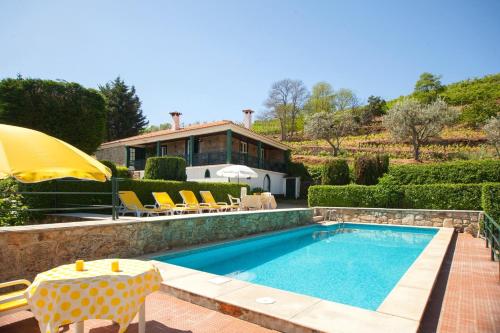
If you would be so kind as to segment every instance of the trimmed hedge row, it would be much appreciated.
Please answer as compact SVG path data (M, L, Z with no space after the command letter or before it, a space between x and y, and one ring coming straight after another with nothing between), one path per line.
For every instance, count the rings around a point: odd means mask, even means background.
M324 185L317 185L309 187L308 198L309 207L318 206L358 207L390 207L394 205L394 203L399 201L399 197L393 198L391 191L387 191L385 187L377 186L354 185L349 185L340 186Z
M489 183L483 185L482 198L481 197L482 202L482 206L485 212L492 217L496 221L500 221L500 184Z
M481 196L485 188L482 184L431 184L429 185L379 186L350 185L342 186L331 186L323 185L310 187L308 198L309 206L368 207L398 208L431 209L477 210L482 210ZM498 195L494 200L500 206ZM500 184L495 184L495 186L500 186Z
M380 183L391 183L401 185L419 185L439 183L458 183L467 184L489 182L500 182L500 160L479 160L475 161L464 161L441 163L413 165L403 165L391 166L388 173L380 179Z
M168 193L176 203L182 203L182 199L179 194L179 190L189 190L193 191L201 202L199 190L209 190L217 201L228 201L228 193L238 198L240 195L240 188L246 186L249 193L248 185L243 184L225 183L184 182L176 181L152 180L139 180L127 179L119 181L119 190L131 190L135 192L143 204L154 204L154 200L151 193L163 191ZM58 195L57 197L53 195L24 195L25 201L30 208L43 208L64 207L70 205L84 205L111 204L111 195L80 194L82 195ZM111 185L109 181L104 183L85 181L53 181L28 185L22 185L25 191L49 192L53 191L64 192L111 192Z
M186 170L186 162L184 158L179 157L167 156L161 157L151 157L147 159L144 172L144 179L161 180L167 180L184 181L187 179Z

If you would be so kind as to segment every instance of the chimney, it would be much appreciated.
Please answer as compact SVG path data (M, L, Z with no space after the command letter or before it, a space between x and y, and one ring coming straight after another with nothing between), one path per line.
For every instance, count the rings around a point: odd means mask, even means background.
M243 123L245 128L250 129L252 124L252 113L254 113L254 111L250 109L246 109L242 111L244 114L244 121Z
M173 122L172 127L173 130L175 131L180 129L180 117L182 114L182 113L175 111L174 112L170 112L170 114L172 117Z

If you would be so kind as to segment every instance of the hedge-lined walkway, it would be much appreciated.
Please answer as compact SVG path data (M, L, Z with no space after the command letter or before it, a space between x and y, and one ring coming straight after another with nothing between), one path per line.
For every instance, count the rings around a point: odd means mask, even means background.
M446 333L458 332L465 333L483 333L500 332L500 288L498 262L490 262L489 249L485 249L485 243L483 239L473 238L469 233L459 234L451 245L432 294L430 303L422 321L420 333L429 333L433 332Z

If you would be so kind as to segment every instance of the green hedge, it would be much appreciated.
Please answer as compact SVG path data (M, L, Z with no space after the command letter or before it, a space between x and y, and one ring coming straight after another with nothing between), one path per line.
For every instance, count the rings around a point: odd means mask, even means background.
M100 160L99 162L103 164L109 168L111 170L112 174L113 177L117 177L118 171L117 172L117 167L115 163L111 161L105 160Z
M311 186L309 189L309 206L367 207L398 208L437 209L476 210L481 210L481 184L432 184L430 185L380 186L349 185L343 186Z
M231 183L219 183L189 182L154 180L139 180L128 179L119 181L119 190L133 190L144 204L153 204L154 200L151 193L164 191L168 193L176 203L182 203L182 199L179 194L179 190L192 190L201 202L199 190L210 190L217 201L223 201L228 202L227 193L239 198L240 194L240 188L246 186L249 193L248 185ZM75 204L84 205L111 204L111 195L80 194L82 195L24 195L24 202L31 208L43 208L64 207ZM53 181L28 185L23 185L23 190L29 191L68 192L111 192L111 186L110 182L71 181Z
M483 185L482 192L482 206L485 212L498 222L500 222L500 184L487 183Z
M161 157L151 157L146 160L144 175L145 179L171 180L184 181L187 179L186 173L186 162L184 158L171 156L165 156Z
M467 184L489 182L500 182L500 160L481 160L477 161L463 161L442 163L413 165L405 165L391 166L387 175L381 178L380 182L385 183L389 182L394 184L405 185L418 184L422 185L426 184L443 183L458 183Z
M131 178L131 174L128 168L124 166L116 166L117 172L117 177L120 178Z
M356 185L350 184L352 185L337 186L327 185L317 185L309 187L308 198L309 207L318 206L358 207L394 207L398 205L400 201L400 193L397 191L391 191L386 188L388 187Z
M402 208L431 209L469 210L481 210L481 184L430 184L428 185L410 185L402 186L403 196Z
M345 185L350 183L350 177L348 164L345 159L335 159L329 161L325 164L322 169L321 182L324 185Z

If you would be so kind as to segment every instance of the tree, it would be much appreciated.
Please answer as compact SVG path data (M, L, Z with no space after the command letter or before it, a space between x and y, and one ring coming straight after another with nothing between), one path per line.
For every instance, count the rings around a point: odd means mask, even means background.
M321 112L333 112L335 107L334 102L335 97L333 89L329 83L323 82L319 82L312 87L312 92L303 108L310 114Z
M496 152L498 158L500 158L500 112L496 117L492 117L486 124L484 127L484 130L486 133L487 138L490 144L495 148Z
M340 146L346 136L354 133L358 126L354 119L352 112L345 110L346 111L326 112L321 112L310 115L307 118L305 126L305 130L306 134L313 138L325 140L332 148L334 156L338 156L340 150Z
M67 142L87 153L92 154L102 142L105 136L105 122L106 116L104 99L97 90L85 88L77 83L25 78L19 77L15 79L5 79L0 82L0 123L14 125L38 130Z
M155 131L171 129L171 124L169 123L162 123L157 126L158 125L151 125L145 128L142 132L142 133L146 133L155 132Z
M387 110L387 108L386 101L380 97L372 95L368 97L367 104L367 111L372 115L376 117L377 116L382 116Z
M334 102L335 110L340 111L342 111L350 109L354 109L360 105L359 100L358 98L352 90L344 88L340 88L342 89L337 90L334 95Z
M456 118L457 114L442 100L438 99L429 104L423 104L414 99L405 98L394 105L383 118L383 124L395 139L400 140L410 140L413 147L414 160L420 161L420 147L424 144L431 138L437 136L445 126L451 124Z
M273 83L267 99L264 104L269 110L269 114L280 120L281 136L282 140L287 140L293 136L296 130L296 119L303 107L303 105L307 97L307 90L302 81L298 80L286 79Z
M136 93L134 86L128 87L119 76L113 81L99 87L102 94L105 98L107 115L107 140L110 141L132 136L137 135L144 129L148 122L142 112L141 107L141 102Z
M443 92L445 87L442 84L440 80L442 76L433 74L431 73L425 72L420 75L418 82L417 80L414 90L414 97L418 100L423 103L429 103L436 100L441 92Z
M500 103L494 100L483 100L481 101L476 101L464 107L460 116L460 120L468 126L474 128L478 128L482 126L490 119L500 112Z

